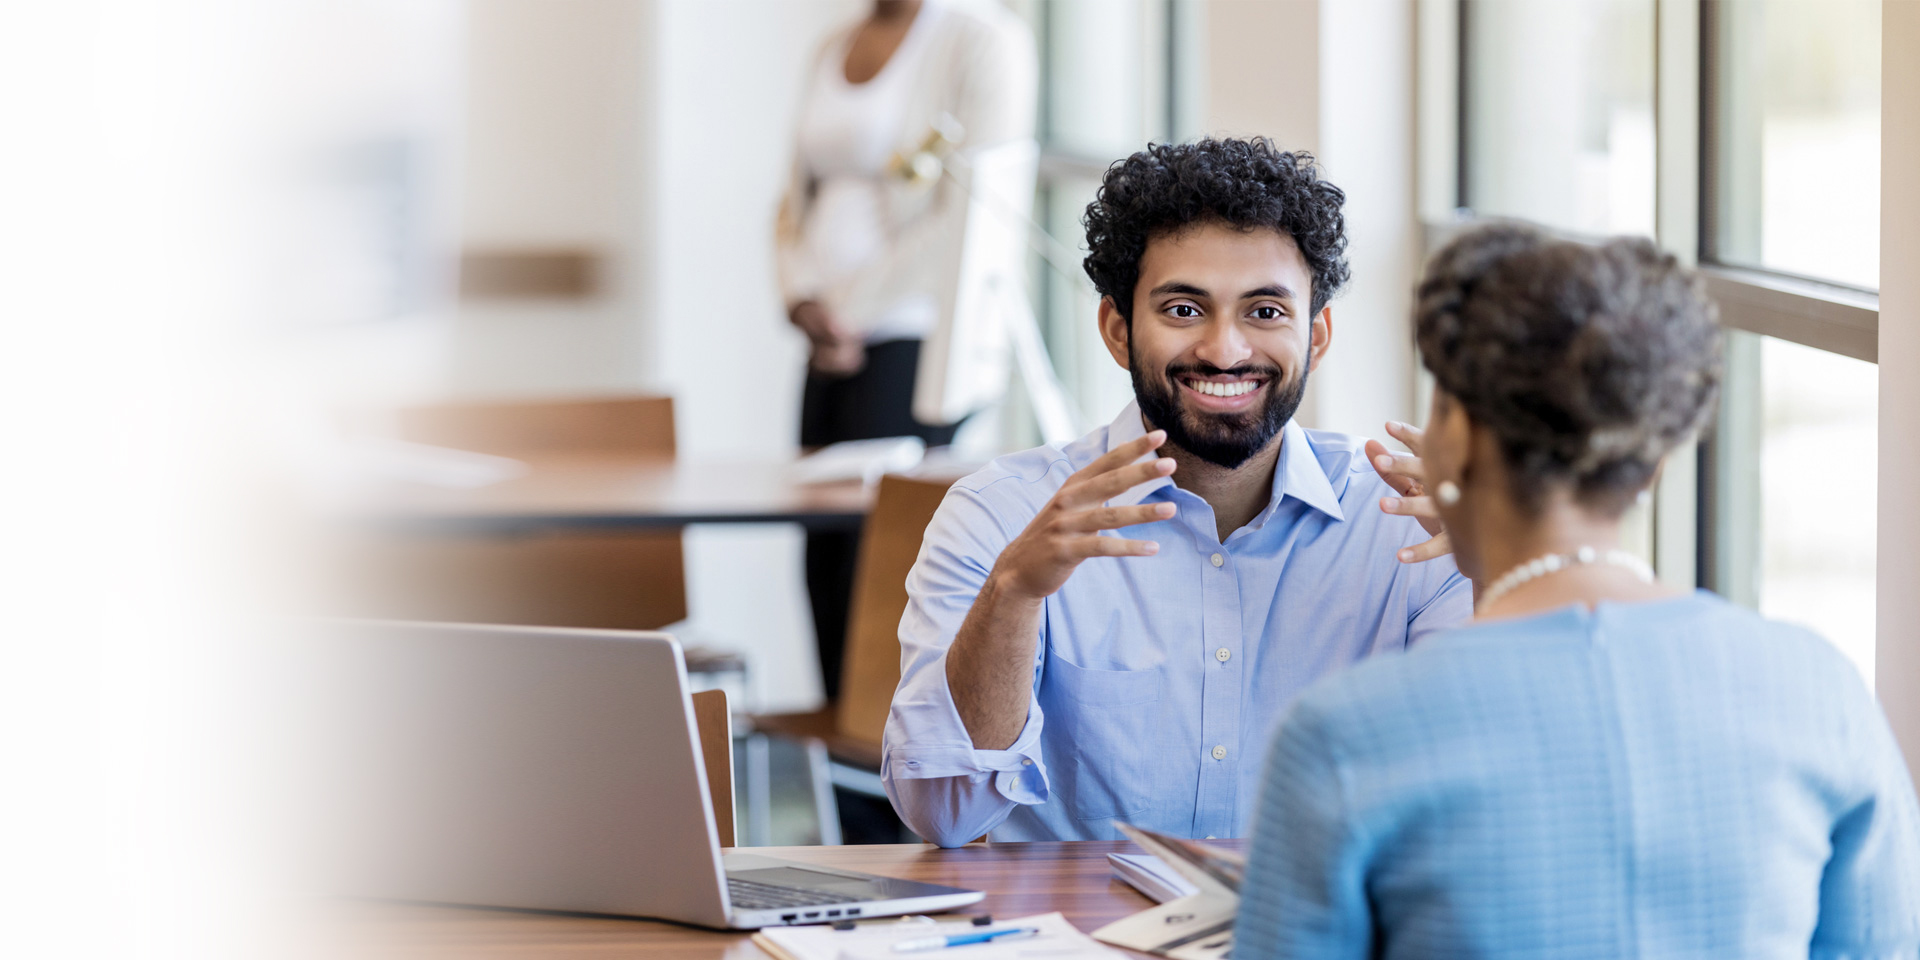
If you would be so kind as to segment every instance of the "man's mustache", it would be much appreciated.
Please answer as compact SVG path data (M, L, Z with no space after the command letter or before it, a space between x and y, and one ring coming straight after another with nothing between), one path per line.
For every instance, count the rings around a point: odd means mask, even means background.
M1282 380L1282 371L1273 366L1257 365L1238 366L1230 369L1225 369L1203 362L1196 363L1170 364L1165 371L1166 378L1172 381L1184 376L1204 377L1211 376L1264 376L1274 380Z

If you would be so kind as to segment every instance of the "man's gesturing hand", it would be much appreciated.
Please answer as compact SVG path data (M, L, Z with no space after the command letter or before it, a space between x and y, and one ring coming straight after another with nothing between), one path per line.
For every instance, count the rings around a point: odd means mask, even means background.
M1410 563L1426 561L1452 552L1451 541L1428 490L1420 456L1424 445L1424 431L1405 423L1389 422L1385 425L1389 435L1405 444L1413 455L1394 455L1378 440L1369 440L1365 446L1367 456L1379 474L1400 496L1383 498L1380 505L1384 512L1415 517L1430 536L1428 541L1401 549L1397 555L1401 562Z
M1172 503L1109 507L1104 502L1135 486L1171 474L1176 463L1169 457L1134 463L1164 443L1165 432L1157 430L1109 452L1072 476L998 557L989 579L996 593L1007 598L1036 601L1057 592L1084 559L1103 556L1150 556L1158 552L1156 542L1099 536L1099 532L1170 518L1176 511Z
M1172 473L1175 461L1163 457L1135 464L1165 441L1164 431L1156 431L1116 448L1069 478L1022 532L1002 550L947 654L946 672L955 707L976 748L1002 750L1013 744L1024 728L1032 695L1035 650L1043 599L1059 590L1083 560L1101 556L1150 556L1157 552L1157 543L1100 536L1100 532L1170 518L1176 511L1171 503L1110 507L1104 503L1137 485Z

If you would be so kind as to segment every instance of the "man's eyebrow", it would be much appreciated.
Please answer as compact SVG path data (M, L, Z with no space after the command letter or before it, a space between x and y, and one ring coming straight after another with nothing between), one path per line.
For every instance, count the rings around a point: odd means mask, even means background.
M1210 296L1208 291L1188 283L1177 281L1171 281L1152 288L1149 292L1149 296L1158 296L1168 294L1180 294L1205 298Z
M1268 297L1287 300L1294 300L1294 294L1287 286L1276 284L1270 284L1243 293L1240 299L1244 300L1262 297Z

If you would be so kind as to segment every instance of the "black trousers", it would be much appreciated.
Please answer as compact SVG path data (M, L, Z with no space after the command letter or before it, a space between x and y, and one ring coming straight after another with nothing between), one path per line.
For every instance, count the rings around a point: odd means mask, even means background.
M894 340L868 346L866 367L851 377L826 377L809 372L802 401L800 443L811 448L843 441L899 436L919 436L930 446L949 444L959 425L931 428L912 419L911 408L921 340ZM805 568L823 682L829 701L838 697L859 538L859 532L809 532L806 544ZM846 843L896 843L910 837L888 802L835 788L843 836Z
M918 436L931 447L950 443L959 425L929 427L913 419L911 408L921 340L891 340L868 346L866 367L852 377L826 377L810 372L805 383L801 413L800 445L816 447L838 442L899 436ZM837 699L859 537L856 532L812 532L807 537L805 567L823 681L828 699Z

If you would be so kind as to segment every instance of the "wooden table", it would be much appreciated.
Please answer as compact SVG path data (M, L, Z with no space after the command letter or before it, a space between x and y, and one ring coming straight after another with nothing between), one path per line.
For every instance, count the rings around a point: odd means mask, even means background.
M656 921L485 909L392 904L352 904L341 931L352 956L407 958L479 957L501 960L517 958L608 958L645 957L654 960L771 960L742 933L725 933ZM986 900L963 911L1008 918L1058 911L1084 932L1152 905L1147 898L1112 877L1106 855L1111 852L1139 852L1130 842L977 843L948 851L927 845L755 848L751 851L786 859L986 891ZM1244 841L1215 841L1223 846L1244 850Z
M364 512L384 526L408 530L474 533L512 533L555 528L672 528L698 523L795 522L816 529L856 529L871 506L872 491L856 480L816 485L799 482L795 460L691 460L683 458L556 456L529 461L526 475L468 491L419 487L381 491Z

